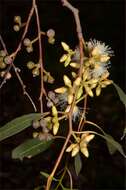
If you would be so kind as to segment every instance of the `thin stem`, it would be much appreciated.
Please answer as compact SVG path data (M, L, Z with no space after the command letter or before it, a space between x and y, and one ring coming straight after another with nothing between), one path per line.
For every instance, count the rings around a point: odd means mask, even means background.
M73 182L71 173L69 169L68 168L66 169L70 179L70 189L72 190L73 188Z
M43 95L45 92L44 86L43 75L44 70L43 67L43 58L42 49L41 38L41 34L40 23L38 11L37 7L36 2L37 1L33 0L33 3L35 11L37 24L38 31L38 35L39 47L39 60L41 75L41 87L39 99L40 103L41 116L43 113L43 101L42 98L43 100Z
M37 109L34 102L26 90L26 87L24 83L23 82L23 81L20 76L18 72L16 67L15 66L13 62L12 63L9 67L8 66L6 73L5 71L5 75L9 72L12 67L13 67L13 68L18 79L21 85L23 90L23 94L27 96L31 103L33 107L35 112L37 111ZM0 37L0 41L3 47L5 52L8 54L8 52L5 44L3 40L1 34ZM0 90L5 82L6 84L6 77L5 77L0 86Z
M83 128L81 127L82 125L82 120L83 122L83 126L84 126L86 119L85 114L86 114L87 100L87 96L86 94L84 101L84 107L82 115L78 126L78 131L79 131ZM83 119L84 119L84 120L83 121Z

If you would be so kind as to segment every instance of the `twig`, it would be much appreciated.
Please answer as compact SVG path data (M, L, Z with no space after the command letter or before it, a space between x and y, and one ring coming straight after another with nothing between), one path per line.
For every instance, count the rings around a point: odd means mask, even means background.
M39 47L39 60L41 75L41 84L40 95L39 99L40 103L41 115L43 114L43 101L42 98L43 100L43 95L45 92L43 78L43 71L44 73L43 64L43 56L42 51L41 36L41 32L40 23L38 11L36 3L36 0L33 0L33 3L35 11L37 24L38 31L38 35Z
M5 75L9 72L12 67L13 67L13 68L18 79L21 85L23 90L23 94L27 96L31 103L33 107L35 112L37 111L37 109L35 105L35 104L30 96L26 90L26 87L24 83L23 82L23 81L20 76L14 64L15 63L12 62L11 66L10 64L5 73ZM25 28L20 41L19 44L14 53L13 52L11 56L13 59L14 62L14 60L17 54L20 50L21 48L22 42L28 30L29 24L34 11L34 7L32 5L32 7L29 14L26 24ZM5 44L3 40L1 34L0 37L0 41L3 47L5 52L8 54L8 52ZM0 86L1 89L2 87L6 82L6 78L4 78Z
M68 168L66 169L70 179L70 190L74 189L73 188L73 183L72 176Z

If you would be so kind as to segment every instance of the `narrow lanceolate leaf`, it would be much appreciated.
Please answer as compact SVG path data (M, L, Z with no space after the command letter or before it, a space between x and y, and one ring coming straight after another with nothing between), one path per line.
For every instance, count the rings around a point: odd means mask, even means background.
M107 144L109 152L111 155L115 153L117 150L117 148L111 144L111 143L107 141ZM107 137L113 141L114 140L115 141L113 137L107 134Z
M123 150L121 145L116 141L115 142L114 138L109 135L105 133L103 134L106 136L102 136L107 142L107 144L112 144L109 146L109 150L112 154L113 153L117 150L126 158L126 155Z
M24 115L20 117L18 117L9 122L0 128L0 141L1 141L18 133L22 131L30 126L31 126L33 120L35 119L39 119L41 115L39 114L41 113L33 113L25 115Z
M79 152L75 157L74 162L74 164L77 177L78 176L82 168L82 163Z
M49 148L53 141L54 140L44 141L46 140L41 141L38 139L30 139L28 140L14 149L12 152L12 158L14 159L18 159L22 160L25 157L30 158L42 152L43 152Z
M125 106L126 108L126 95L123 91L117 84L113 83L114 87L115 87L120 98L120 99Z

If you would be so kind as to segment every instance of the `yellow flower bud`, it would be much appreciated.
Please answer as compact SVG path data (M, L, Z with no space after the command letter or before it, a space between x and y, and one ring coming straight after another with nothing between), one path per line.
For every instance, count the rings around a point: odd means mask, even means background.
M67 51L70 49L68 45L64 42L61 42L61 44L64 50Z
M76 68L80 68L80 65L78 63L72 62L70 64L71 67Z
M89 157L89 153L87 147L80 147L80 151L83 153L85 157Z
M96 96L99 96L101 92L101 86L99 85L96 89Z
M59 123L55 123L53 127L53 134L56 135L58 131L59 127Z
M103 81L103 84L107 86L108 85L112 84L113 81L111 80L107 80Z
M71 152L74 147L77 145L75 144L71 144L66 150L66 152Z
M54 90L55 92L61 94L66 92L67 90L67 88L63 87L59 88L58 88Z
M75 81L74 82L75 85L78 86L79 86L81 81L81 77L77 77Z
M57 116L58 113L56 108L53 104L52 108L52 112L53 116Z
M68 55L64 54L60 59L60 62L63 62L67 59Z
M77 143L76 145L73 149L72 152L71 156L72 155L73 158L79 151L79 145Z
M83 87L81 86L78 91L77 94L76 99L78 100L81 96L83 93Z
M69 87L72 87L71 81L65 74L64 77L63 77L65 85Z
M72 74L73 78L76 78L77 74L74 72L70 73Z
M85 85L85 89L89 96L93 97L94 96L92 91L91 88L90 89L88 85Z

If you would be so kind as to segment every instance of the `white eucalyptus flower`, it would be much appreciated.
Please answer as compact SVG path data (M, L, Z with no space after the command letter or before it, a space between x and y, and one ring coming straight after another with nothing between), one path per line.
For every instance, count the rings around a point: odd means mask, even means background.
M114 53L112 49L107 45L104 44L106 43L96 40L97 39L92 40L92 38L88 43L87 41L87 46L89 50L89 51L93 51L90 53L94 56L104 55L108 56L112 56Z
M93 78L97 78L104 74L104 72L105 74L107 70L108 72L108 68L109 68L111 63L110 62L106 63L103 63L99 62L95 64L93 69L91 69L90 74L91 74Z

